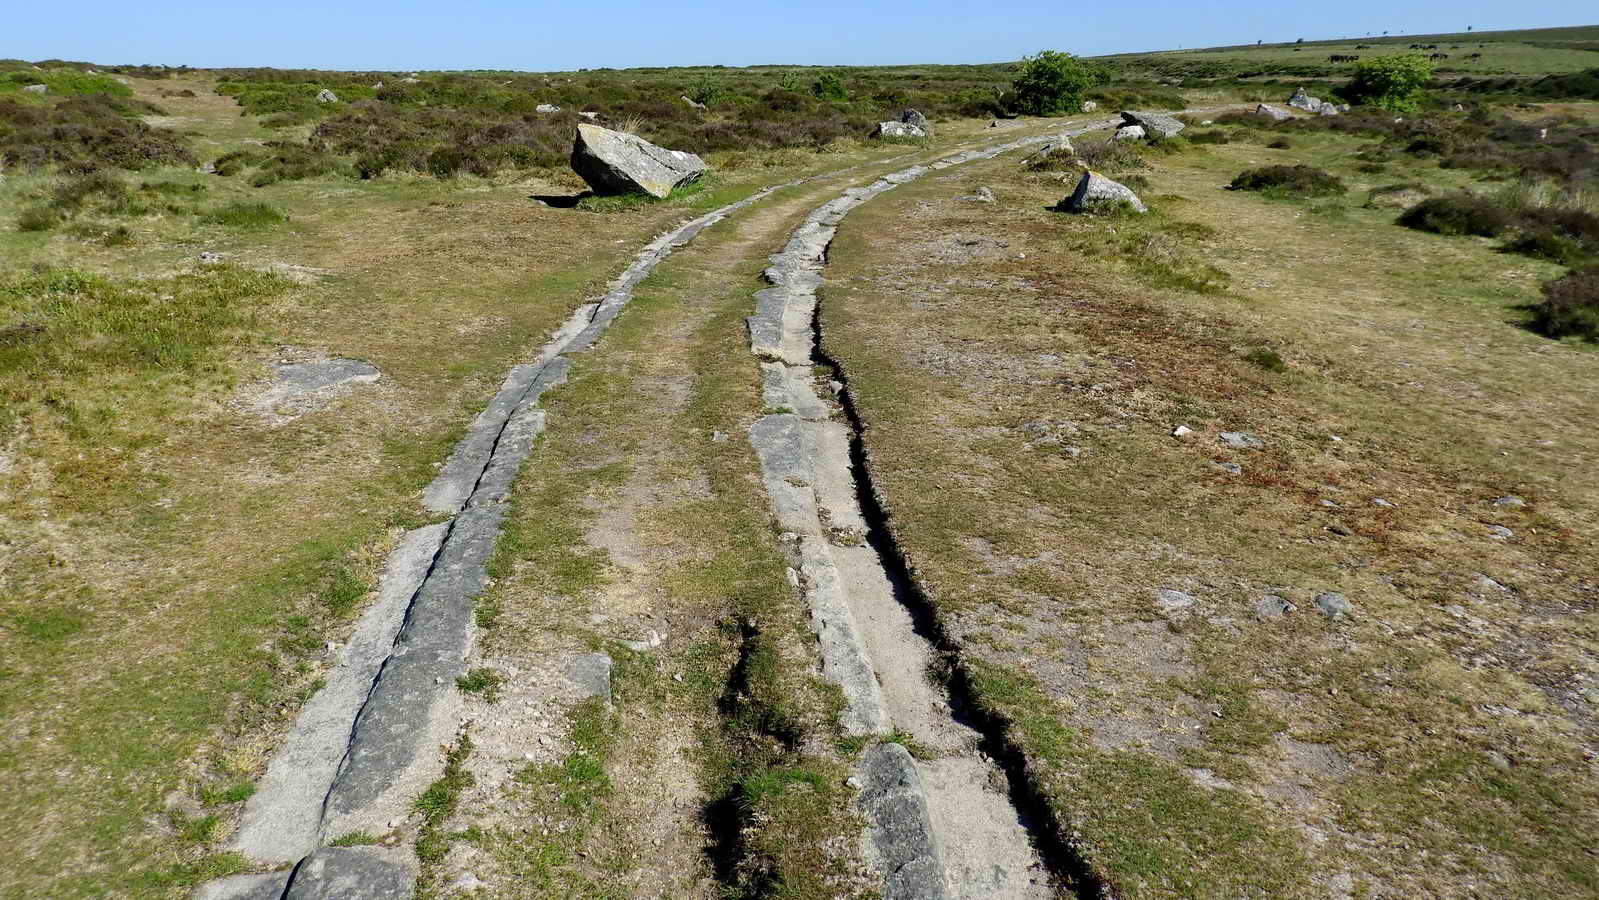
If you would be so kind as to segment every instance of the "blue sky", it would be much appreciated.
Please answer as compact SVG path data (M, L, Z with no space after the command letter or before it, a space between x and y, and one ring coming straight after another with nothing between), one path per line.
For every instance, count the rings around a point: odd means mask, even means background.
M726 0L686 3L614 0L604 3L517 3L506 0L347 0L338 3L283 0L253 3L79 0L66 6L27 0L5 0L9 9L0 11L0 58L66 58L105 63L164 63L212 67L258 65L339 69L514 69L542 71L608 66L787 63L832 64L1000 62L1048 47L1083 54L1358 35L1384 31L1412 33L1599 24L1599 6L1575 0L1426 0L1396 5L1390 0L1348 0L1342 3L1287 3L1280 0L1239 0L1221 5L1185 0L1129 0L1080 4L1055 2L902 0L866 4L836 0L776 5Z

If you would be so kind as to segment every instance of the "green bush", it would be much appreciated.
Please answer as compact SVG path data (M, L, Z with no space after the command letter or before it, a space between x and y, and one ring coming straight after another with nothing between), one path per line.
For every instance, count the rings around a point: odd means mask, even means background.
M1416 53L1409 53L1365 59L1356 65L1354 77L1344 91L1344 96L1354 103L1376 106L1391 112L1412 113L1418 109L1424 93L1423 89L1432 77L1432 64L1426 57Z
M1080 112L1087 91L1106 79L1101 70L1068 53L1044 50L1023 59L1020 71L1013 83L1012 92L1016 109L1022 113L1040 116L1068 115Z
M831 101L844 101L848 99L848 94L843 81L841 77L835 73L828 72L821 75L812 85L812 93L820 99Z
M1312 197L1339 195L1346 193L1347 189L1341 179L1323 170L1303 165L1288 166L1279 165L1247 170L1234 178L1230 186L1236 190L1260 191L1281 196Z
M59 225L62 218L60 213L55 209L46 205L36 205L23 210L18 217L18 230L25 232L38 232L47 231Z
M1599 266L1588 266L1546 283L1542 287L1544 299L1533 307L1532 328L1552 338L1576 336L1590 342L1599 342Z

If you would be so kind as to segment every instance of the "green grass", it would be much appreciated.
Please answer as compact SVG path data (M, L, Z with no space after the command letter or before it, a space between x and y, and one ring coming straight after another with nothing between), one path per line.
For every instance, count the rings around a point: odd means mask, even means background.
M415 802L415 809L422 814L423 821L418 831L415 847L418 859L426 869L441 863L448 850L450 839L445 829L446 822L458 806L462 792L474 783L474 778L464 767L464 762L471 754L473 746L469 736L463 733L454 745L446 752L444 773L424 791Z
M0 97L32 96L21 89L30 84L45 84L49 89L45 97L58 96L73 96L89 94L105 94L117 97L128 97L132 95L130 87L113 77L106 75L93 75L71 69L48 69L41 71L25 70L7 72L0 76Z
M463 692L480 695L487 703L494 703L498 701L504 680L503 676L491 669L484 667L474 667L456 681L457 688Z
M269 228L287 222L288 218L285 214L266 203L239 201L209 211L202 217L204 221L242 230L259 230Z

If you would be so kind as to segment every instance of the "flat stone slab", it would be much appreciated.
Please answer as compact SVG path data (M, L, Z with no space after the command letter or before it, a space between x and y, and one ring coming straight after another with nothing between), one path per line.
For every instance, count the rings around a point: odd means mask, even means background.
M925 792L910 753L900 743L878 743L863 754L856 775L862 784L858 805L867 823L868 838L884 874L883 897L887 900L944 900L949 894L939 849L935 841Z
M415 882L419 871L411 849L395 850L371 847L344 848L322 848L306 858L294 872L282 900L411 900L415 895Z

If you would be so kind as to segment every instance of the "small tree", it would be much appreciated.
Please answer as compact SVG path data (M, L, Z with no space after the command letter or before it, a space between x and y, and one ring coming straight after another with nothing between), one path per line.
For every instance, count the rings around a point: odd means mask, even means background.
M1426 85L1432 78L1432 65L1423 55L1415 53L1407 53L1364 60L1357 64L1354 77L1344 91L1345 97L1355 103L1374 105L1392 112L1414 112L1419 106Z
M829 72L821 75L814 83L812 87L813 94L820 99L834 101L842 101L847 100L848 96L844 83L841 77L835 73Z
M1013 83L1013 94L1016 107L1021 113L1044 116L1080 113L1086 90L1106 80L1101 70L1068 53L1058 51L1042 50L1036 56L1024 57L1020 72Z

